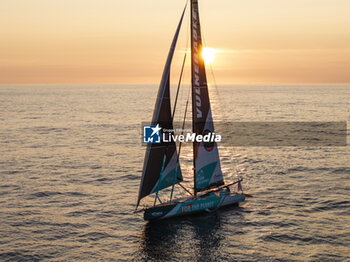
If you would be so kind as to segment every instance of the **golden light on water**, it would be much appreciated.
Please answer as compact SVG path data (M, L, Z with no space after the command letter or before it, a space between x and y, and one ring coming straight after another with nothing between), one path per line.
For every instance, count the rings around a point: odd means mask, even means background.
M216 57L216 54L219 53L219 50L207 47L204 47L202 51L202 56L204 60L206 66L207 65L212 64L214 61Z

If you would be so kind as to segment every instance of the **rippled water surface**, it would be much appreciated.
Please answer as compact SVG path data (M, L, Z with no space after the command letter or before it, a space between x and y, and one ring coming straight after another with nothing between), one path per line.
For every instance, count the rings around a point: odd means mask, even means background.
M0 93L0 261L54 261L139 260L246 261L344 261L350 258L350 198L349 194L350 156L349 147L225 147L220 149L223 170L228 181L240 176L244 178L243 188L254 196L238 207L227 208L214 213L150 223L144 221L141 213L133 214L138 190L145 148L140 143L140 122L150 120L157 90L157 86L66 86L11 86L1 85ZM250 121L350 121L350 86L337 86L227 86L211 90L214 116L215 120ZM191 155L190 148L183 149L182 164L186 187L191 187ZM179 119L182 112L183 101L179 107ZM184 194L178 188L176 194ZM187 97L185 90L181 97Z

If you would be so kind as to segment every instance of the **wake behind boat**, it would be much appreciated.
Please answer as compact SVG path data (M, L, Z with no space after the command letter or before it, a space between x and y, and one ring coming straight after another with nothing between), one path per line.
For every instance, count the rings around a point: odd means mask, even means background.
M216 140L207 141L203 138L209 135L215 136L206 75L204 60L201 54L203 49L198 7L198 0L191 0L191 58L192 130L195 138L193 142L193 193L181 185L183 179L179 161L181 149L181 142L178 149L174 140L153 140L143 141L148 143L145 156L142 176L136 209L139 206L141 199L155 193L154 205L140 210L144 212L144 220L162 219L201 212L213 212L224 206L236 204L245 200L241 185L241 179L225 185ZM171 64L186 8L185 7L173 39L161 80L151 124L148 128L152 129L151 136L159 134L163 130L173 130L173 121L177 100L176 94L173 112L171 108L170 100L170 74ZM181 186L190 195L181 199L172 199L175 185ZM162 190L171 186L170 201L162 203L158 194ZM232 193L229 187L237 184L239 193ZM178 89L179 89L184 65L183 63ZM185 122L188 105L187 101L184 117ZM174 132L170 131L167 136L172 137ZM187 59L185 53L184 64ZM160 203L156 204L158 199Z

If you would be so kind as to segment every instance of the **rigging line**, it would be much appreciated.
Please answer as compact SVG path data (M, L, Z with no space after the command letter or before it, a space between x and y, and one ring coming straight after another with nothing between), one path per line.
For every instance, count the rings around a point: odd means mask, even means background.
M187 100L183 99L184 89L185 84L186 86L187 72L189 70L186 70L186 63L188 63L188 60L190 52L189 49L190 35L189 30L190 32L190 16L186 16L186 25L187 23L186 30L186 38L184 43L185 45L185 50L186 57L184 54L184 60L186 60L184 66L183 73L181 81L181 92L179 91L181 95L182 96L178 97L178 101L181 101L181 114L178 109L177 111L179 116L179 121L180 123L184 110L184 106ZM177 104L177 108L179 108L180 105ZM173 113L175 114L175 109ZM174 117L173 120L175 119Z
M180 76L177 89L174 105L172 116L173 120L174 118L175 113L178 97L179 91L181 84L181 82L183 74L185 64L186 60L187 53L185 50L185 53L182 65Z
M188 30L189 32L189 28L187 25L186 29L187 28L186 36L187 36L186 40L186 44L185 53L183 61L180 75L177 88L176 97L175 99L173 111L172 118L174 121L174 117L177 104L179 91L181 84L181 83L183 76L184 69L186 61L188 45L189 41L189 35ZM186 2L186 7L188 3L188 0Z
M213 66L214 65L210 64L210 70L212 77L213 81L213 85L217 94L217 98L219 102L219 104L224 105L224 102L221 95L220 94L216 79L214 72ZM219 112L220 110L223 115L224 119L228 119L227 116L227 110L225 110L226 108L219 107Z
M187 113L188 105L190 94L191 89L189 87L188 95L187 99L186 104L184 115L183 123L181 133L181 135L183 135L185 126L186 117ZM182 145L182 142L180 142L179 145L177 160L176 162L178 166ZM178 183L183 189L191 195L192 195L192 193L179 183ZM173 193L174 186L173 185L172 192ZM172 193L171 196L172 198Z
M182 66L178 83L176 95L174 105L172 116L172 119L174 119L175 112L177 104L179 91L181 84L182 79L185 65L187 56L187 52L189 39L188 32L188 26L187 29L187 37L186 44L185 53L183 61Z
M183 123L181 133L181 135L183 135L185 126L186 117L187 113L188 105L190 94L190 89L189 89L186 105L184 115ZM177 162L178 162L181 151L182 142L179 143L178 155Z
M209 64L210 69L214 84L213 82L213 84L215 88L217 93L218 93L218 97L219 95L218 87L214 73L213 66L212 64ZM208 46L205 40L204 34L202 32L202 38L204 45L205 46L207 47Z
M174 104L173 112L172 117L172 121L173 123L176 107L178 99L179 92L181 84L181 79L182 81L185 66L187 55L188 44L189 40L188 31L188 26L187 28L187 37L186 44L185 53L182 65L180 76L177 89L176 96ZM179 164L179 158L181 150L181 142L180 142L178 155L177 156L176 165L175 180L176 182L177 176L177 171ZM171 190L170 201L172 200L175 185L174 183ZM185 112L185 116L186 118L187 107L189 98L188 97ZM182 130L181 135L183 135L184 124L183 122L183 126ZM186 189L181 185L179 186L183 187L187 192L190 192ZM186 5L188 2L187 0ZM185 123L185 118L184 121Z
M192 196L194 195L186 188L182 185L183 184L178 183L179 186Z
M185 126L185 122L187 113L188 105L190 94L190 90L189 88L188 95L185 109L183 122L182 126L181 135L183 135ZM175 179L177 179L177 171L179 160L180 155L182 146L182 142L180 142L179 145L178 153L176 162L176 166ZM188 190L179 183L178 183L184 190L192 195L189 190ZM174 183L171 192L170 200L172 199L174 187L175 185Z
M214 68L212 64L209 64L210 71L212 78L213 82L213 86L214 86L217 98L218 101L220 105L224 105L225 103L223 102L225 102L220 94L213 68ZM216 110L218 110L220 115L226 120L228 119L228 113L226 109L226 107L218 106L220 107L216 107ZM205 40L204 34L202 32L202 39L205 47L207 44Z
M155 198L154 202L154 206L155 206L157 198L158 198L158 199L160 202L161 204L161 201L158 195L159 191L159 185L162 179L163 174L164 170L165 163L166 159L166 155L168 148L168 146L166 150L166 151L163 157L163 161L161 170L160 175L157 186Z
M217 84L215 75L214 74L213 66L210 63L210 69L213 81L213 85L215 89L217 95L217 99L220 105L224 105L225 104L223 100L221 95L220 94L219 89ZM218 111L221 111L218 113L221 113L223 118L223 119L228 120L226 107L217 107Z

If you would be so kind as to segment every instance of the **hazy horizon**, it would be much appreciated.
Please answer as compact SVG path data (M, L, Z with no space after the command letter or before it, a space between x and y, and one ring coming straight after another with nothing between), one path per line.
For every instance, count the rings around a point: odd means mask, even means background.
M159 84L160 78L171 41L186 0L163 1L159 0L145 1L137 0L132 2L107 0L102 2L95 0L78 0L74 1L58 0L46 1L42 0L26 1L13 0L4 2L0 11L0 84ZM199 4L203 36L206 45L219 51L212 65L217 84L345 84L350 82L348 71L350 67L350 17L347 12L350 8L350 1L342 0L311 0L307 1L265 0L238 1L234 0L220 0L216 1L200 0ZM173 77L177 75L186 45L188 26L188 14L187 12L179 40L173 64L174 72ZM208 67L208 78L212 70Z

